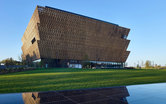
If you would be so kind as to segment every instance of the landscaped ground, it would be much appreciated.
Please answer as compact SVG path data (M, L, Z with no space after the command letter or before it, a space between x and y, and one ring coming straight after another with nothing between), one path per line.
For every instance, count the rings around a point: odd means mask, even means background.
M75 89L92 88L102 87L121 86L125 85L144 84L151 83L166 82L166 70L154 70L146 69L148 70L139 69L141 70L135 69L128 69L124 70L114 69L64 69L58 68L60 69L38 69L31 71L20 72L2 75L0 75L0 93L19 92L40 91L61 90Z

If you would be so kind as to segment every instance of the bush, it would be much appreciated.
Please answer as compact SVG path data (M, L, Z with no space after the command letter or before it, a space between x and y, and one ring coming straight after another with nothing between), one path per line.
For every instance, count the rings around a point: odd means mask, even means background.
M12 68L0 69L0 74L5 74L9 73L18 72L30 70L34 70L36 68L32 67L18 67L16 68Z

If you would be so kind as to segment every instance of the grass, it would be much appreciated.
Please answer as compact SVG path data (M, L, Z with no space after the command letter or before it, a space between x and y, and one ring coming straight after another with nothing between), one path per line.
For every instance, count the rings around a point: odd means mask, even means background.
M166 82L166 71L165 69L161 70L152 70L150 69L146 70L140 69L142 70L134 69L125 69L127 70L113 69L70 69L58 68L56 69L38 69L30 71L21 72L13 73L2 75L0 75L0 93L7 93L22 92L41 91L62 90L77 89L92 88L105 87L118 86L129 85L142 84L153 83Z

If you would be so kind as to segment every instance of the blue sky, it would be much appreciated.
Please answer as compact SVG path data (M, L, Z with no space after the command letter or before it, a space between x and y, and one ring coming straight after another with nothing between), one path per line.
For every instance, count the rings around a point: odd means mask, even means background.
M127 60L128 65L133 65L139 62L149 60L153 61L158 64L165 65L166 63L166 23L166 0L0 0L0 60L10 57L13 57L14 59L18 59L18 57L21 53L21 48L22 44L21 39L36 6L37 5L45 6L49 6L76 13L103 20L117 24L121 26L126 27L131 29L128 39L131 40L128 48L131 52Z

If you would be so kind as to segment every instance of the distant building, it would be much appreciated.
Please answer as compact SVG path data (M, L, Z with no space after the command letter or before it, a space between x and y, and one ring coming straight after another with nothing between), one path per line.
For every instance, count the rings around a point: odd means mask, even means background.
M22 38L23 45L22 48L23 54L23 58L30 61L40 60L49 67L69 67L71 66L76 67L80 67L81 63L85 61L87 62L95 63L96 67L105 68L123 68L126 60L130 52L126 50L129 44L130 40L126 40L129 33L130 29L122 27L118 25L89 17L73 13L50 7L45 7L37 6L34 12L25 32Z

